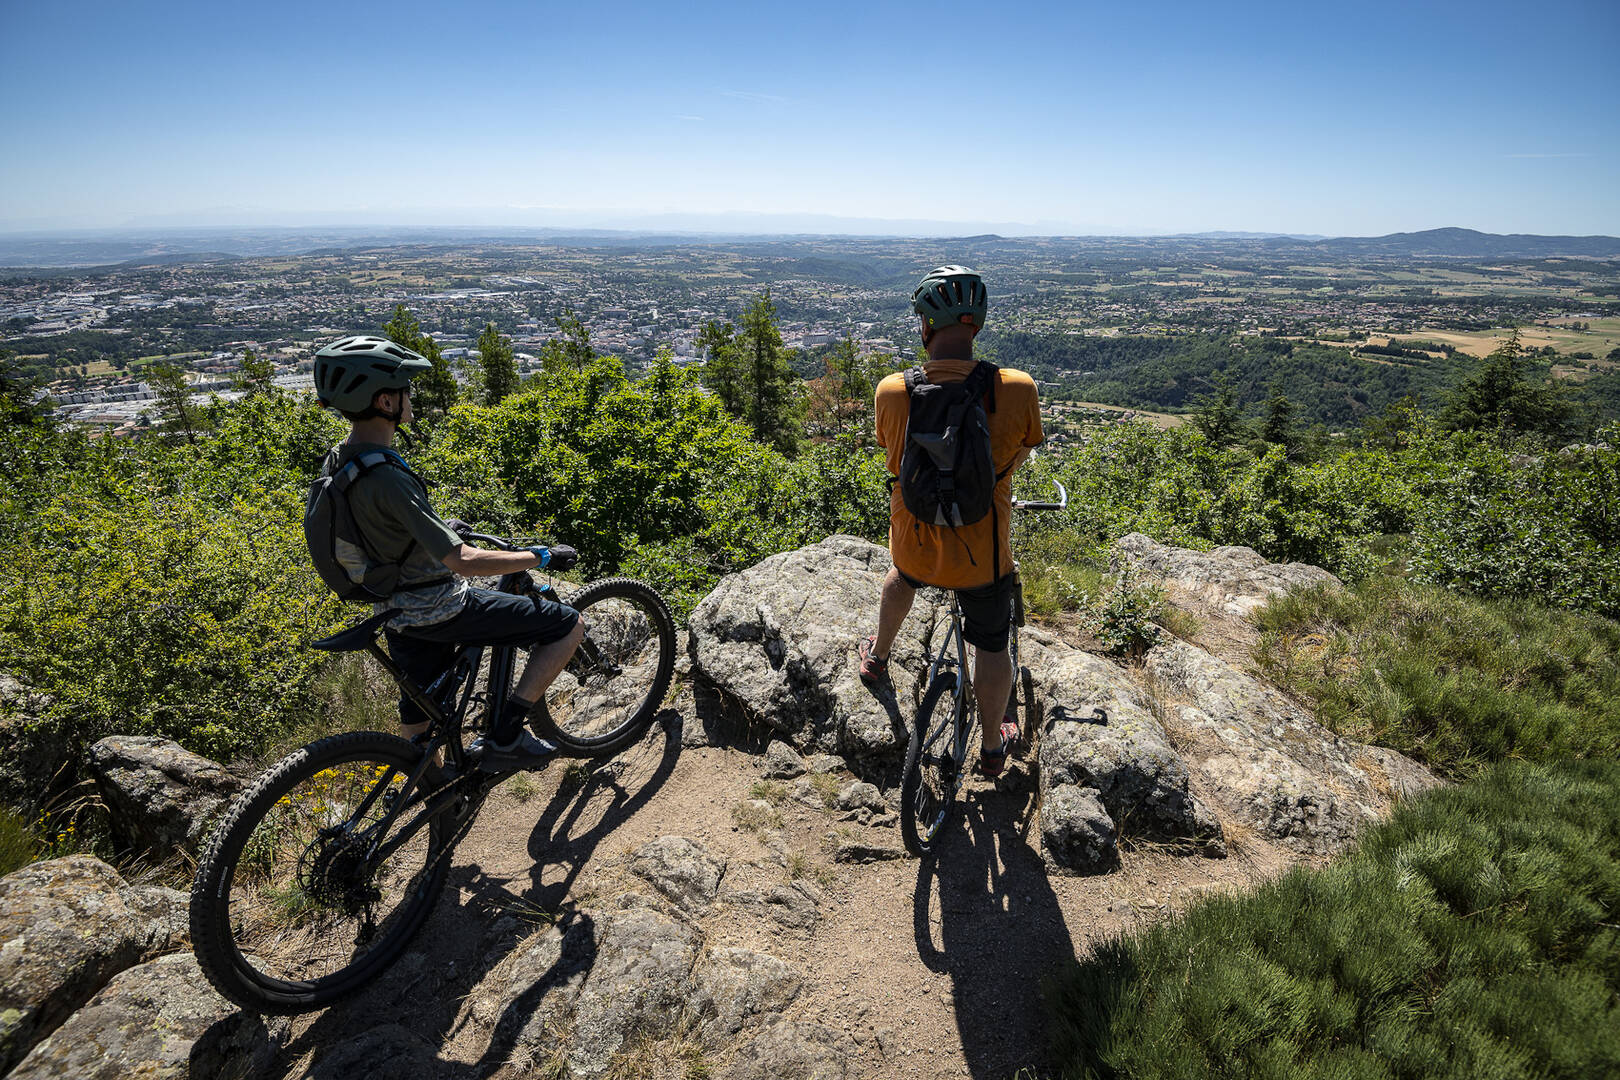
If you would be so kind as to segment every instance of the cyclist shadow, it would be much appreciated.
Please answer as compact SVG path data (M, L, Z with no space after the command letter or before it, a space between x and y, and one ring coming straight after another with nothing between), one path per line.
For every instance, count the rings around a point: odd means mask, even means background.
M437 1049L449 1043L471 1024L491 1028L490 1042L476 1062L464 1065L441 1060L423 1076L482 1077L511 1059L526 1029L553 1023L554 993L585 979L596 961L595 932L590 914L566 901L569 889L600 842L655 795L673 771L681 749L678 723L671 723L672 709L658 715L647 738L607 762L577 764L577 782L565 781L545 807L529 839L528 850L535 863L526 887L513 889L522 880L492 875L476 863L453 866L442 902L408 955L380 980L349 1001L330 1008L283 1050L284 1061L353 1039L354 1034L408 1013L411 1029ZM423 1010L422 1000L457 1003L501 964L518 951L537 955L515 960L531 982L501 1007L497 1016L474 1017L457 1005ZM555 928L557 941L531 944L533 930L545 924ZM546 871L561 867L561 877Z
M918 955L930 970L951 976L955 1017L966 1062L972 1077L1006 1078L1027 1067L1041 1073L1046 1051L1045 1012L1041 994L1041 980L1075 955L1073 942L1040 854L1026 833L1036 793L1032 776L1021 775L1023 791L976 791L962 801L957 825L946 837L938 857L921 860L914 893L913 926Z

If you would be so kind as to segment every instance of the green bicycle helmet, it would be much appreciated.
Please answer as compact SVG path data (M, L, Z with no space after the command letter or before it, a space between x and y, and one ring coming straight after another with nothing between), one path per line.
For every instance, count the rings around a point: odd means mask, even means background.
M987 308L987 294L980 275L972 269L958 265L945 265L930 271L922 280L912 294L912 309L922 318L925 330L934 330L967 321L981 330L984 326Z
M373 335L351 335L325 346L316 353L314 375L315 393L320 404L347 414L366 414L370 412L374 395L379 391L401 389L409 385L411 378L431 368L431 362L421 355L386 338Z

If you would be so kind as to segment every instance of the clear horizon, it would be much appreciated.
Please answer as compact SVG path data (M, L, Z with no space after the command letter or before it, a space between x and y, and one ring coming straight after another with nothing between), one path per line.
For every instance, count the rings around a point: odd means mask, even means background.
M178 2L145 9L109 4L8 6L0 18L0 90L11 104L0 171L0 232L134 229L404 227L653 229L657 220L831 219L851 227L760 230L868 234L951 234L1146 236L1223 231L1365 237L1454 226L1495 233L1620 236L1620 4L1556 0L1539 6L1371 3L1348 18L1285 4L1163 5L1138 12L1091 4L1014 3L987 14L979 6L870 4L803 7L625 5L609 16L554 5L486 2L458 8L368 1L337 9L294 1L267 18L258 10ZM675 224L671 231L749 231Z

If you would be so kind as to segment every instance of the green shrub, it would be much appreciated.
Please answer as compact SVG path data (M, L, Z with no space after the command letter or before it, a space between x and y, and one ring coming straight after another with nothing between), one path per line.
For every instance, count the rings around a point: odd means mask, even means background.
M1506 762L1463 787L1440 790L1400 807L1391 821L1369 830L1354 853L1326 870L1298 869L1246 896L1211 899L1146 932L1107 943L1047 986L1054 1054L1065 1077L1202 1078L1208 1077L1459 1078L1498 1077L1589 1078L1620 1071L1620 899L1620 766L1610 761L1546 765Z
M1134 583L1128 570L1112 581L1104 592L1093 600L1089 613L1089 629L1093 636L1113 653L1139 657L1160 640L1163 632L1155 622L1162 614L1164 606L1164 592L1158 585Z
M1620 757L1620 624L1601 616L1564 611L1529 602L1487 599L1392 579L1371 579L1352 588L1306 590L1273 600L1256 618L1263 637L1255 655L1268 679L1309 702L1319 719L1347 738L1395 748L1446 774L1466 775L1489 762L1505 758Z

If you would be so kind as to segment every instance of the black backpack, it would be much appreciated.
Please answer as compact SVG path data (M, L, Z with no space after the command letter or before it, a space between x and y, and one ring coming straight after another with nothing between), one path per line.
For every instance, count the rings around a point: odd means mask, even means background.
M994 387L999 368L981 360L963 382L930 383L921 364L906 371L905 382L909 396L909 415L898 480L906 508L922 523L954 528L975 523L990 513L997 479L984 397L989 396L988 412L995 411Z
M310 556L321 579L343 600L358 602L384 602L396 591L402 563L382 562L375 554L355 521L349 502L349 493L355 483L378 468L395 466L415 475L394 451L373 450L359 455L313 483L307 496L304 529Z

